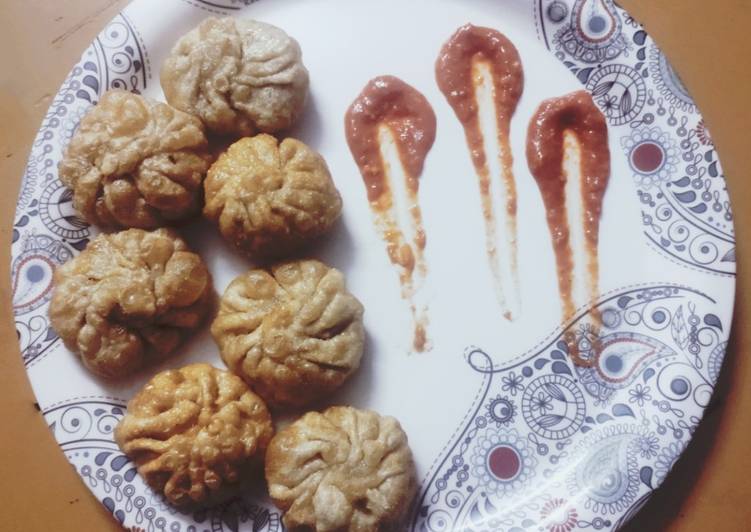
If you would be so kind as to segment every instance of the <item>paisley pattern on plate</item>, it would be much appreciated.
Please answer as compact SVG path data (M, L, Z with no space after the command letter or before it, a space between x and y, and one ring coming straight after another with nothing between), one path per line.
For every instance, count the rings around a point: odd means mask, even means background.
M482 379L481 392L466 423L447 453L435 466L422 491L413 518L412 529L427 532L450 530L522 530L541 523L549 530L600 529L621 525L630 508L641 504L662 481L695 430L718 377L712 361L718 349L724 349L727 326L714 313L717 303L706 295L684 286L660 285L627 289L611 295L598 304L604 325L598 331L586 313L542 348L513 366L498 366L491 355L474 348L466 354L467 361ZM591 362L591 367L576 367L570 360L564 334L572 332L582 357Z
M711 136L681 80L641 26L610 0L525 0L531 30L593 96L610 123L610 133L627 159L636 202L640 205L643 242L662 263L690 270L697 286L669 285L655 273L656 283L627 287L605 296L597 303L603 325L595 326L587 309L528 353L501 365L498 354L471 347L465 355L479 390L465 417L424 479L409 527L418 531L488 530L569 532L576 529L607 530L620 527L640 509L684 450L709 402L722 365L729 329L727 318L728 298L700 290L711 281L732 284L735 268L733 218L722 170ZM141 92L154 82L148 50L130 7L112 21L84 53L53 100L33 146L21 187L12 238L12 299L22 357L36 390L38 367L60 362L50 355L63 349L46 316L54 268L84 249L94 231L73 212L70 193L58 182L56 167L83 114L109 87ZM250 495L206 512L180 514L146 486L113 441L112 430L125 411L125 399L97 396L80 397L72 390L69 399L46 405L40 397L40 408L58 443L84 482L120 523L132 530L206 531L245 530L278 532L283 528L278 510ZM259 0L172 0L175 6L223 14L235 13ZM563 334L573 334L588 367L573 366Z
M610 0L577 0L572 4L558 0L535 0L535 15L538 34L542 41L587 88L608 118L612 134L617 134L633 170L635 189L642 207L643 231L651 247L671 260L689 267L721 275L735 275L735 249L732 212L720 163L709 133L694 103L682 82L665 57L638 23Z
M44 410L43 414L65 455L86 484L120 523L141 530L163 531L214 532L234 531L247 527L255 532L277 532L283 529L278 512L271 512L247 499L235 499L211 510L189 514L180 513L168 504L161 495L157 495L144 483L130 460L123 455L113 440L113 430L125 412L125 401L112 398L76 398L62 404L52 406ZM185 527L184 522L186 518L195 524Z
M148 57L135 27L125 14L121 14L111 21L84 53L63 84L47 112L33 146L22 181L12 238L12 277L11 281L13 305L24 364L29 366L51 351L58 342L58 337L49 326L47 314L52 278L55 268L86 247L91 233L89 226L77 216L72 206L72 192L64 187L57 177L57 165L81 118L105 90L116 88L140 92L145 88L149 78Z

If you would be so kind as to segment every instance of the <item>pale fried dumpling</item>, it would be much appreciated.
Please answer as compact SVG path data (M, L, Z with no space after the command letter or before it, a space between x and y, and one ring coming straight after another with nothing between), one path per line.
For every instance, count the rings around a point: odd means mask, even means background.
M138 229L130 229L114 234L102 234L93 239L82 253L57 269L54 276L54 286L49 312L51 323L69 349L79 354L87 368L102 376L116 378L130 374L145 365L161 359L173 351L204 319L211 303L212 293L210 274L200 257L189 250L185 242L170 230L162 229L151 232Z
M84 116L59 165L59 177L64 184L73 190L73 205L89 223L109 228L123 228L132 227L152 229L190 217L200 210L202 182L210 163L203 126L198 119L162 103L122 90L110 90L104 94L98 104Z
M231 283L222 298L218 315L211 327L211 332L219 346L222 358L230 369L249 383L253 389L270 404L280 406L301 406L329 394L339 387L359 366L364 344L363 308L359 301L346 290L343 274L313 259L279 264L269 270L257 269L240 276Z
M332 407L321 413L315 412L309 413L277 434L272 440L266 454L266 477L271 498L280 509L286 512L282 520L289 531L397 532L404 529L404 521L416 490L415 467L406 436L398 422L393 417L383 417L374 412L360 410L350 407Z
M115 429L115 440L122 450L136 465L139 473L154 490L163 494L169 502L178 506L208 504L219 501L234 493L243 474L255 465L260 465L267 445L273 434L270 414L262 400L248 389L242 380L226 371L219 370L207 364L193 364L180 369L161 372L151 379L128 404L127 413Z
M290 252L329 230L341 214L342 200L332 180L326 163L320 155L298 140L286 139L280 143L270 135L263 134L255 137L242 139L232 145L211 167L204 185L206 202L204 213L207 218L218 223L220 231L225 238L243 252L257 257L276 257Z
M272 133L290 127L302 112L310 83L308 73L302 62L302 54L299 44L282 30L272 25L249 19L219 18L212 17L205 20L179 40L162 66L161 83L167 101L177 108L199 117L211 131L222 134L251 135L259 131Z

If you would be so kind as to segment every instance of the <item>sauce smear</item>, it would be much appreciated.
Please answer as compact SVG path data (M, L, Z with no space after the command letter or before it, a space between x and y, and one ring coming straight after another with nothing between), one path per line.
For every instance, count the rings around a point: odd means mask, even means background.
M427 347L427 309L418 308L412 300L415 294L415 274L421 282L428 272L424 256L426 237L418 199L419 183L425 160L434 142L436 133L436 115L424 95L403 81L393 76L381 76L370 81L347 111L345 118L345 133L350 150L363 178L376 226L385 242L390 261L398 267L403 297L409 300L415 324L413 347L416 352L423 352ZM401 226L395 199L393 176L398 173L403 174L403 188L409 226ZM395 172L390 166L386 154L392 142L395 146L402 172Z
M516 187L513 171L513 158L510 146L510 122L523 92L524 76L520 58L515 46L501 33L492 29L467 24L459 29L442 48L436 64L436 77L438 85L464 128L467 143L479 182L482 208L486 231L486 247L495 283L496 293L506 319L513 319L513 313L507 301L507 291L512 290L514 294L518 294ZM500 183L506 203L501 207L503 237L502 243L507 246L510 264L506 266L512 286L504 287L501 264L498 255L497 223L492 194L492 185L481 122L481 113L479 93L489 78L493 104L501 170Z
M547 218L557 265L558 282L564 322L573 317L576 311L573 294L574 253L572 248L569 206L575 201L580 201L581 220L574 220L582 225L576 229L582 234L586 260L586 287L588 303L594 303L599 295L598 283L599 279L598 252L599 229L603 200L610 176L610 156L606 119L586 91L578 91L564 96L544 101L533 116L528 130L527 157L529 168L539 187L546 208ZM578 182L574 188L580 191L580 198L567 197L567 190L572 190L571 183L575 178ZM595 321L599 323L599 315L595 314ZM573 353L575 360L580 357Z

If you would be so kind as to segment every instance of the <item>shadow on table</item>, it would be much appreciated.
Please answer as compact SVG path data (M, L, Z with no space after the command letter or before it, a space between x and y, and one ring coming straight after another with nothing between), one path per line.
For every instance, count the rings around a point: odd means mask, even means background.
M724 408L728 395L733 388L741 385L737 377L737 371L741 346L745 344L741 338L746 334L744 328L747 321L741 299L744 289L742 276L738 274L736 288L736 303L731 336L722 369L710 403L690 443L665 480L631 522L622 528L621 532L659 532L677 527L685 505L705 465L715 443L720 426L726 413Z

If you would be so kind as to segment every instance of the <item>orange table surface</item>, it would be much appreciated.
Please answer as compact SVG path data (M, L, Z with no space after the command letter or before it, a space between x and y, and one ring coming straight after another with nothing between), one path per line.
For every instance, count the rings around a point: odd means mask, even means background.
M621 0L621 4L644 26L666 53L699 105L716 143L728 181L735 214L739 268L736 311L731 343L715 396L691 444L666 481L627 529L631 531L734 531L751 530L751 453L748 448L751 429L751 339L746 323L751 315L751 244L745 241L751 234L751 149L749 145L751 118L751 0ZM6 188L0 196L0 248L6 250L0 265L2 300L0 307L0 342L5 346L0 361L0 531L101 531L121 529L89 492L61 453L38 410L19 355L10 301L10 242L16 198L30 145L53 95L83 50L111 17L127 4L127 0L58 0L54 1L2 0L0 7L0 120L0 173Z

